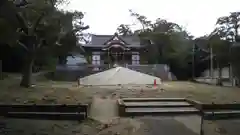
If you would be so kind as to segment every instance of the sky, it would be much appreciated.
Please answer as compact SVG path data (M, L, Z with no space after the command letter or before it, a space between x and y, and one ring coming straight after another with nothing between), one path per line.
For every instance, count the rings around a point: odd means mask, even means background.
M130 16L129 9L132 9L133 11L146 16L150 20L154 21L158 18L166 19L170 21L174 22L182 26L194 36L196 37L201 36L208 34L214 29L217 18L219 17L228 15L231 12L240 11L240 0L226 0L228 1L220 0L70 0L70 3L66 6L62 7L66 10L76 10L84 12L85 16L83 20L90 28L87 32L94 34L107 34L111 35L115 33L117 28L121 24L133 24L138 22L134 18ZM136 29L139 25L135 25L137 26L132 26L132 29Z

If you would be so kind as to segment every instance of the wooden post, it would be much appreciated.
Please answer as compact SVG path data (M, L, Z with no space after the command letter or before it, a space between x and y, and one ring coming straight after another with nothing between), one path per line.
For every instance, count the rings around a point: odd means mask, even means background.
M107 50L108 52L108 68L110 68L110 55L109 50Z
M200 135L204 135L204 124L203 126L204 122L204 117L203 119L204 116L203 115L205 114L201 114L201 118L200 129Z
M211 80L215 79L214 78L214 73L213 60L213 53L212 46L210 46L210 68Z
M118 64L118 57L119 55L117 51L115 55L116 55L116 62L114 62Z
M122 59L123 63L124 66L125 64L125 50L124 48L123 52L122 56L123 55Z
M80 78L78 78L77 81L77 85L79 88L80 84Z

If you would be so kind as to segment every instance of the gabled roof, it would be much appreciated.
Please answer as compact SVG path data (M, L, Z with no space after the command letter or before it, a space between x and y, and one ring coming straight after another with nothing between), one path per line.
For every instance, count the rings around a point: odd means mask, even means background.
M129 43L127 43L123 38L122 40L122 36L121 38L116 32L112 37L105 42L104 45L108 45L110 43L120 43L125 45L129 45Z
M94 46L98 47L102 47L107 46L104 44L114 38L114 35L92 35L91 40L92 41L88 44L87 44L83 46L96 47ZM127 45L134 47L139 47L141 46L139 37L137 36L118 36L120 40L121 40Z

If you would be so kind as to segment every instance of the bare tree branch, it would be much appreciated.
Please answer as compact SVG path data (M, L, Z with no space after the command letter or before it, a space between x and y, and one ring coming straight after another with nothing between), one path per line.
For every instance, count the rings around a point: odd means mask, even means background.
M26 50L29 51L29 49L22 43L18 40L17 39L17 43L21 46Z
M16 13L16 17L20 25L21 30L26 34L28 34L28 25L26 21L24 20L26 20L21 13Z
M46 13L41 13L40 15L35 22L32 27L31 33L29 34L33 34L36 30L37 27L40 23L43 18L44 18L45 14Z

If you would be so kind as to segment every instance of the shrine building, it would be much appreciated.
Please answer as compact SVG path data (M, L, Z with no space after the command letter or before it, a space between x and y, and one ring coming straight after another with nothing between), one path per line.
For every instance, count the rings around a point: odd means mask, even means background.
M113 35L92 35L90 42L90 43L82 45L89 57L89 61L90 61L92 65L98 66L105 65L109 65L110 67L116 64L119 65L124 66L128 64L129 65L140 65L141 63L141 56L145 51L146 46L141 44L138 36L121 36L116 33Z

